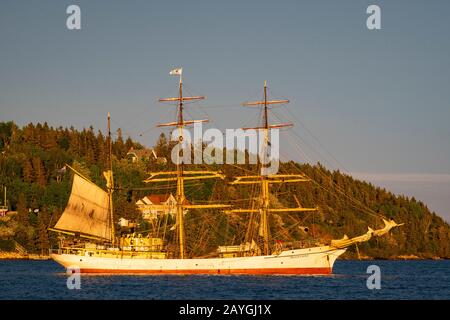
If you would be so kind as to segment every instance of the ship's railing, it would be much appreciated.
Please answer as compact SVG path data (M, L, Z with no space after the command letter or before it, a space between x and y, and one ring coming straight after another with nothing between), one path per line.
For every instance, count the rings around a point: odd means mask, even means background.
M317 240L310 239L312 240L305 240L289 242L284 242L282 243L282 247L284 250L295 249L300 249L312 247L316 246L320 246L324 245L322 243L318 243Z
M287 242L278 242L273 245L272 250L276 252L280 252L284 250L309 248L310 247L324 245L319 243L315 240L311 239L310 240L306 240ZM237 253L245 253L250 252L257 251L257 249L249 244L240 244L242 245L224 246L219 246L217 250L218 254Z
M149 246L151 247L139 248L142 250L136 250L130 248L130 250L126 250L117 248L108 248L102 249L94 248L72 247L63 247L56 249L51 249L49 253L60 254L72 254L82 256L100 256L98 257L107 256L122 257L126 256L127 258L132 257L146 257L150 258L154 257L158 258L162 258L166 256L166 252L162 251L162 246Z
M217 250L220 253L231 253L245 251L250 251L249 247L248 249L238 245L234 245L236 246L219 246Z

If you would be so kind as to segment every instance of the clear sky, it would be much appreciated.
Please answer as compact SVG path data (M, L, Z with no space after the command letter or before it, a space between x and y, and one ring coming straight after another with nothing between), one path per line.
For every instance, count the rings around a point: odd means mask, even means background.
M193 108L190 115L204 118L205 113L213 120L209 126L222 129L239 127L255 123L257 113L238 107L241 102L260 96L263 81L268 80L271 93L277 98L291 99L286 111L277 111L279 118L296 122L293 133L310 158L300 157L295 160L322 161L328 168L357 173L379 185L397 178L404 181L393 187L395 192L417 196L450 222L450 181L442 182L439 177L450 174L450 1L349 1L193 1L0 1L0 121L13 120L20 125L41 121L56 126L94 127L105 131L105 114L110 111L116 128L121 127L125 133L147 145L153 144L160 131L152 129L158 122L171 120L173 108L155 102L158 97L176 94L177 80L167 74L171 68L182 66L188 93L207 95L200 108ZM66 7L74 3L81 7L81 30L71 31L66 28ZM371 31L366 28L366 9L371 3L381 6L381 30ZM426 178L435 177L436 181L424 183L422 178L404 182L405 175ZM296 157L292 148L286 148L287 157Z

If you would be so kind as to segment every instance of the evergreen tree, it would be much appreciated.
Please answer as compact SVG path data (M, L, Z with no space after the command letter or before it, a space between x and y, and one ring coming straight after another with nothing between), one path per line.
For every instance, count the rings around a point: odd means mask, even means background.
M41 160L42 159L35 157L37 158L33 158L32 163L33 161L34 180L34 181L38 183L39 185L44 186L46 185L46 180L45 169Z
M100 167L102 167L106 165L108 157L108 146L106 145L106 141L101 131L99 129L96 140L97 148L97 162Z
M13 127L14 126L13 122L1 122L0 125L0 151L7 149L10 143L12 137Z
M70 132L68 136L69 138L69 150L73 155L78 156L81 154L81 150L80 135L74 128L75 127L71 127L70 130Z
M125 150L128 152L133 146L134 148L134 145L132 140L129 136L126 140L125 145Z
M29 223L29 213L28 213L26 197L24 193L20 193L18 198L17 207L17 212L18 222L22 225L28 225Z
M28 159L24 159L23 162L23 180L28 183L34 182L33 181L33 168L29 160Z
M167 159L170 158L169 147L168 141L164 133L161 133L155 147L155 151L158 157L166 157Z
M17 207L17 220L18 224L15 233L15 240L27 249L31 249L33 246L32 239L33 229L30 225L29 213L27 209L25 194L20 192Z
M47 227L48 227L49 217L46 211L44 211L38 214L38 247L40 250L40 254L43 255L47 254L50 246L49 245L49 241Z
M121 158L122 158L126 155L127 151L123 139L122 135L122 131L119 127L117 130L117 138L113 145L113 151L116 157L120 159Z

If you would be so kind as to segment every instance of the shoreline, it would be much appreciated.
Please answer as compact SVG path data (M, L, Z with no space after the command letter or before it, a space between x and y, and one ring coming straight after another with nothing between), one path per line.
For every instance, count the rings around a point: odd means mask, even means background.
M0 260L51 260L50 256L46 255L32 254L22 254L15 252L0 252Z
M388 257L374 257L364 256L359 259L359 258L353 256L351 257L345 257L339 260L360 261L382 260L391 261L409 261L418 260L423 261L430 260L435 261L442 260L446 260L450 259L449 257L440 257L436 256L432 257L421 257L414 255L398 255L400 256Z

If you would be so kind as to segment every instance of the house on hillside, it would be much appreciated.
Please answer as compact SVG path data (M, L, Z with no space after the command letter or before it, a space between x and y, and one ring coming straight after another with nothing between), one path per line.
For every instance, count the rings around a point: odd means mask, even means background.
M133 162L133 163L141 161L147 161L151 159L155 160L159 163L161 164L165 164L168 160L164 157L158 157L154 149L135 149L131 147L126 156L129 160Z
M174 196L170 193L171 194L154 194L148 195L137 201L136 203L138 210L142 213L143 219L150 220L156 219L159 216L168 214L174 217L176 213L176 200ZM184 204L190 204L186 199ZM184 214L186 214L188 210L184 210Z

